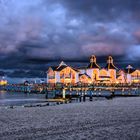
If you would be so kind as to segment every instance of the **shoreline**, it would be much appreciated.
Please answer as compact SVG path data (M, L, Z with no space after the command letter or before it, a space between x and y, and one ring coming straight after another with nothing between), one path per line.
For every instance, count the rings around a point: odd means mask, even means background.
M126 140L132 139L139 140L140 136L139 130L140 128L140 98L133 97L131 98L114 98L114 100L103 100L99 101L75 103L67 104L63 104L54 106L40 107L27 108L21 107L13 109L0 109L0 136L2 140L7 139L13 140L16 139L25 139L29 140L33 139L42 140L59 140L57 139L65 140L69 139L71 140L75 139L79 140L84 139L95 139L97 140L106 139L110 140L115 139L128 139Z
M81 103L92 102L106 100L112 100L118 98L135 98L140 97L140 96L125 96L127 97L123 96L118 96L114 97L112 99L108 99L105 97L97 97L93 98L93 100L91 101L87 99L85 101L81 101L81 102L76 99L74 99L71 101L72 100L57 99L50 99L50 100L48 99L40 100L40 102L32 103L27 103L19 105L0 105L0 109L4 108L6 109L10 109L21 108L19 107L24 108L30 108L39 107L54 106L65 104L72 104L76 103L79 104Z

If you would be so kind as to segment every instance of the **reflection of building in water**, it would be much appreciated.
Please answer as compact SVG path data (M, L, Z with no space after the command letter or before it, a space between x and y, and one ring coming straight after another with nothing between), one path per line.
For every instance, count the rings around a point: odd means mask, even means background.
M67 84L68 83L72 83L72 84L80 82L83 83L125 83L140 82L140 71L135 69L131 66L129 65L126 69L122 70L119 70L114 64L112 56L110 56L108 57L106 66L102 68L98 65L96 60L96 56L93 55L90 57L90 61L87 67L82 67L77 69L70 66L69 66L62 61L58 66L50 66L47 72L47 83L63 83Z

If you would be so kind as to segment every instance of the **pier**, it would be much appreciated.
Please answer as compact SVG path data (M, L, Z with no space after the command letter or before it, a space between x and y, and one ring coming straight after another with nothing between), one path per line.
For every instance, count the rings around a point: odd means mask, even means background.
M110 85L100 84L95 84L73 85L55 84L35 84L31 85L15 84L11 84L1 87L1 90L5 90L11 92L22 92L31 94L34 93L39 94L43 94L45 95L44 98L49 99L67 99L71 100L75 99L79 101L79 102L83 101L84 103L87 99L90 101L92 101L94 97L103 97L107 99L111 99L114 97L127 97L136 96L140 96L140 87L137 83L137 85L130 85L126 84L121 85L115 84Z

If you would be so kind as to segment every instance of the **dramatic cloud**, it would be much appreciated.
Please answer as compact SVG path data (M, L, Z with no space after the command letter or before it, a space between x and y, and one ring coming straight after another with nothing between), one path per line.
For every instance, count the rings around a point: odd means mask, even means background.
M46 63L49 61L60 60L62 59L71 61L78 60L78 61L86 59L89 55L94 54L100 57L105 56L110 54L123 60L127 59L131 61L140 58L140 24L139 26L140 18L140 9L139 11L140 4L140 0L0 0L0 18L1 16L0 25L0 68L21 68L30 69L37 68L37 64L30 64L34 62L39 63L38 67L42 67L40 63L45 61Z

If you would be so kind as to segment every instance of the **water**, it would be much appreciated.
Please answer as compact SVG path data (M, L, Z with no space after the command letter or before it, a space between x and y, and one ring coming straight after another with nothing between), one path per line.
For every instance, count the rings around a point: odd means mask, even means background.
M38 94L28 93L18 92L0 91L0 106L18 106L27 104L38 103L46 102L45 95L46 94ZM101 94L105 96L109 96L110 94L110 92L108 91L101 91L93 92L87 91L86 94L88 95L92 94L93 95L101 95ZM51 97L50 98L54 96L51 96L55 94L52 93L47 97ZM76 94L76 92L74 91L70 93L72 94L70 95ZM94 99L97 99L99 100L98 96L97 98L94 97ZM70 94L67 90L66 94ZM119 93L115 92L117 93L115 94L119 94L122 92L117 92ZM128 94L128 92L124 93L127 94ZM74 102L74 101L75 100L71 101ZM89 101L89 98L88 99Z
M32 103L37 103L44 102L46 101L45 96L45 94L33 94L18 92L12 92L0 91L0 106L3 106L16 105L16 106L21 105Z

